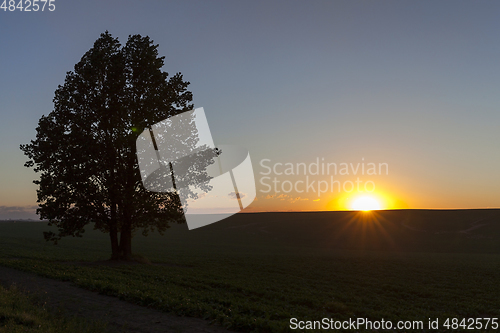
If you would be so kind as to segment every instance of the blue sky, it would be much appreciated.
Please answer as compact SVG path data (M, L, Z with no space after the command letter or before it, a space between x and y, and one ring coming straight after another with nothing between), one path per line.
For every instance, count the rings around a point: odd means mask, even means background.
M56 0L55 12L0 12L0 113L2 118L0 136L0 218L32 217L36 199L33 170L22 167L25 159L18 145L33 140L38 119L51 111L55 89L103 31L107 30L124 44L129 34L149 35L159 46L160 54L166 57L164 70L170 73L182 72L186 80L190 81L196 107L204 107L215 143L243 145L249 149L256 174L258 194L262 158L276 162L311 163L318 157L333 162L357 163L362 159L390 164L390 176L377 178L377 189L413 208L464 208L500 206L500 111L500 41L500 3L488 1L199 1L105 1L66 2ZM252 207L265 210L325 210L336 195L313 200L313 195L289 193L286 200L265 199L262 193Z

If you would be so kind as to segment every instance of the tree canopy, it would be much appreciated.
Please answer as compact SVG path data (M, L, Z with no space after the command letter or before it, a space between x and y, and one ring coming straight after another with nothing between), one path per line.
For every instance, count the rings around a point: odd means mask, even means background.
M58 227L58 232L44 232L45 239L56 242L64 236L82 236L86 224L93 223L93 228L109 233L113 259L132 259L131 244L133 231L140 228L145 235L152 230L165 231L172 222L182 223L184 219L179 198L175 192L150 192L143 187L136 158L135 141L142 130L166 118L192 109L192 93L186 89L190 83L185 81L180 73L170 76L162 70L165 58L158 56L158 48L148 36L133 35L122 45L106 31L95 42L93 46L74 67L73 71L67 72L64 84L59 86L55 92L53 111L39 120L36 139L27 144L21 145L21 149L29 159L25 165L40 173L40 178L33 182L39 186L37 193L39 217Z

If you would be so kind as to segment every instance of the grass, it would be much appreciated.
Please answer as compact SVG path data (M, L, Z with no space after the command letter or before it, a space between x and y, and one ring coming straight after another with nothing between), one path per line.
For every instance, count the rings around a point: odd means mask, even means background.
M337 213L279 214L243 214L194 231L187 231L186 226L175 226L163 236L153 234L146 238L138 235L134 239L134 251L153 264L111 266L91 264L109 257L109 241L106 235L91 231L81 239L66 239L56 246L46 243L41 236L48 227L40 223L0 223L0 264L36 273L48 277L71 281L82 287L118 297L127 301L187 316L202 317L234 330L251 332L290 332L289 320L293 317L303 320L366 318L373 320L423 320L439 318L441 323L447 318L500 317L500 260L496 235L500 234L500 220L490 211L474 213L454 224L441 216L434 221L423 213L393 212L384 214L368 224L365 217ZM486 226L462 233L479 220ZM398 220L413 228L402 227ZM448 331L442 327L432 332ZM428 218L427 224L420 220Z
M75 332L89 333L106 331L106 326L101 323L90 323L80 318L73 317L56 314L48 310L44 303L35 295L26 294L21 292L14 287L7 289L0 286L0 332L12 333L21 332L35 332L52 333Z

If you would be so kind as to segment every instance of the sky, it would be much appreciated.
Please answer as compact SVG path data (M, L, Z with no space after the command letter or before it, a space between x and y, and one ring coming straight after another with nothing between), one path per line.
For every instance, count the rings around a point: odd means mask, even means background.
M52 110L54 91L102 32L107 30L124 44L128 36L134 34L149 35L159 46L159 54L165 57L164 70L171 74L181 72L193 93L195 107L203 107L215 143L240 145L249 149L255 177L257 198L245 211L290 211L347 209L358 196L372 196L385 208L475 208L500 207L500 93L500 19L500 3L491 1L107 1L73 2L54 0L56 10L40 12L0 11L0 219L36 218L36 173L22 165L27 160L18 146L35 138L37 121ZM320 170L322 163L330 163L331 174L316 174L316 163ZM306 172L297 172L297 164L306 166Z

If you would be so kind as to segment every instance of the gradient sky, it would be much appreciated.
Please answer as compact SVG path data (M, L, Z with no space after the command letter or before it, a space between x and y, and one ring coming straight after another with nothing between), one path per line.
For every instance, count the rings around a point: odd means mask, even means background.
M107 30L124 44L129 34L149 35L159 46L160 54L166 57L164 70L170 73L181 72L190 85L196 107L204 107L215 143L240 145L249 148L255 172L258 198L248 210L316 210L343 209L341 201L355 194L343 193L263 193L261 159L270 159L271 163L313 163L318 158L330 163L388 163L389 174L361 178L376 183L376 194L386 197L388 208L457 208L500 207L500 3L490 1L144 1L55 1L55 12L0 12L0 157L0 218L34 218L36 199L35 172L22 166L26 159L18 146L34 138L38 119L51 111L54 91L103 31ZM278 178L292 183L306 179L303 175ZM349 175L335 179L355 181L357 176ZM313 176L316 181L330 177Z

